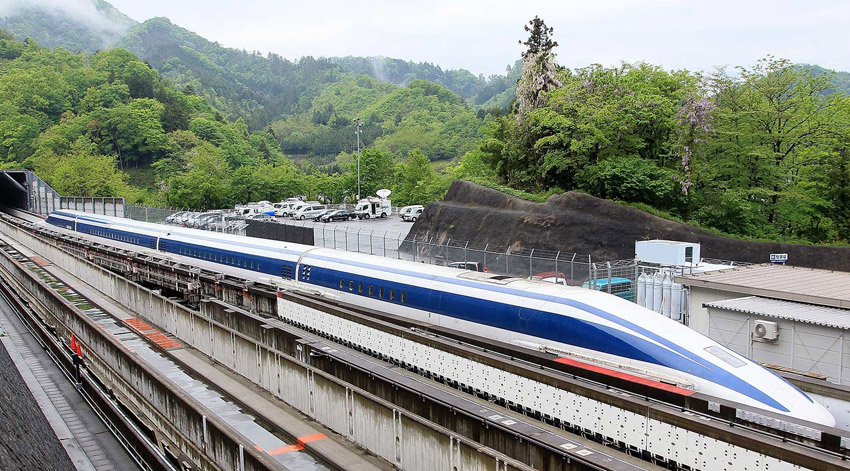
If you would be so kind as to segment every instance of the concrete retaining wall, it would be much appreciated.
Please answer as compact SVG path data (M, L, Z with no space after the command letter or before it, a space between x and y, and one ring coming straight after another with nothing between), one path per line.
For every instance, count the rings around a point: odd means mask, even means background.
M300 411L402 469L414 471L448 470L472 470L491 471L528 470L532 468L421 418L397 409L394 405L346 383L295 358L297 345L281 345L287 342L282 336L271 339L275 332L258 317L249 317L231 310L216 302L204 302L200 313L188 309L137 284L70 254L1 220L0 229L45 258L83 280L117 302L263 388ZM146 392L146 383L156 379L136 378L135 383ZM183 421L193 426L197 421L187 419ZM246 449L243 455L248 456L251 451ZM218 453L218 447L209 451Z
M61 337L68 338L72 333L80 340L87 368L122 398L124 403L142 417L156 430L160 437L177 446L180 452L202 470L216 470L221 469L246 471L278 469L277 465L265 455L254 456L242 447L246 439L230 430L226 424L219 423L202 404L185 394L156 371L135 361L132 351L106 332L34 275L4 254L0 259L0 265L36 300L45 308L43 321L53 326Z

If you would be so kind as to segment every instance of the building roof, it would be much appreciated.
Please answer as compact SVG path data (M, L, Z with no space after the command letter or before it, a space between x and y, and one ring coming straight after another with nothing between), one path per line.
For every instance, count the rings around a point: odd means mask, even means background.
M850 309L850 273L780 265L763 264L736 267L728 269L677 276L675 281L688 286L706 288L818 305Z
M850 310L837 308L813 305L754 296L705 303L704 307L715 308L775 318L784 319L842 329L850 329Z

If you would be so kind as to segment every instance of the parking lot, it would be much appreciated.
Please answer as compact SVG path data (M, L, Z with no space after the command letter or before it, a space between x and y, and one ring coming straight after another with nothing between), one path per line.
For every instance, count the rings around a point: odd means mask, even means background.
M398 250L414 223L402 221L396 214L385 218L343 221L326 223L310 221L298 221L291 218L278 218L278 223L300 226L313 227L315 245L324 247L391 257L408 259L412 256Z

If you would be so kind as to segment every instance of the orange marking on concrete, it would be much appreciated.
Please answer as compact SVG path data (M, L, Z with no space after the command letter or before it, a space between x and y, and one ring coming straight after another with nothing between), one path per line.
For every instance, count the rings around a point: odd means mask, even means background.
M297 438L297 443L303 447L307 443L315 441L327 439L328 437L320 432L315 434L309 435Z
M132 327L136 330L142 332L151 331L155 331L155 329L145 322L138 318L132 318L124 320L125 323Z
M39 266L43 267L51 264L50 262L38 256L34 256L30 257L30 260Z
M145 322L138 318L124 319L124 323L164 349L169 349L181 347L181 344L168 337Z
M254 448L259 452L263 452L264 450L259 446L255 445Z
M295 451L300 451L304 449L303 445L295 444L297 445L290 445L277 448L269 451L268 454L271 455L278 455Z

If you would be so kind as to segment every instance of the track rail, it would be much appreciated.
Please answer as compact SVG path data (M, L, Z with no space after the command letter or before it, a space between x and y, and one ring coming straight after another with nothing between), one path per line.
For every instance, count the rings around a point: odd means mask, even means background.
M631 410L654 410L651 414L664 417L668 421L718 438L763 441L757 448L779 456L788 456L790 447L801 457L797 464L803 466L831 463L816 469L847 469L841 463L844 458L840 431L824 428L815 429L816 437L802 438L798 433L746 425L736 419L737 406L697 395L670 399L652 388L642 390L648 394L642 394L631 385L614 385L605 377L587 378L587 372L570 370L569 366L555 363L552 356L467 336L356 307L333 302L310 293L281 292L275 287L202 270L149 254L140 254L92 242L82 238L31 227L33 231L48 235L78 254L118 272L157 284L170 287L192 299L209 296L248 306L252 310L276 319L275 297L281 296L290 301L314 307L362 324L393 332L408 340L485 360L489 364L528 378L541 379L574 390L582 390L611 404ZM466 386L443 377L437 377L441 382L466 392ZM599 442L619 446L616 441L601 435ZM811 461L804 456L812 453L827 461ZM518 411L535 416L534 411L517 406ZM386 353L365 352L386 360ZM700 417L711 418L710 423L699 421ZM516 404L503 404L515 408ZM340 340L329 336L329 340Z
M77 389L86 402L137 464L144 470L177 470L160 451L131 416L127 414L100 382L85 369L76 370L75 363L76 354L57 336L55 330L44 323L32 306L38 301L25 298L21 287L15 283L10 273L0 266L0 294L28 330L58 367L69 382L77 385ZM9 246L3 246L3 251L19 260L21 255Z

